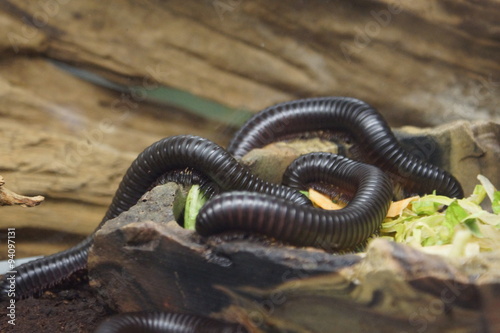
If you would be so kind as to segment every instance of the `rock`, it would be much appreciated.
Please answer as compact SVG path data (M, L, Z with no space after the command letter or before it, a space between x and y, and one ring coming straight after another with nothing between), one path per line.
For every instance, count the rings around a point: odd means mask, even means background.
M242 159L242 163L250 168L250 170L264 180L274 183L281 183L283 174L292 161L303 154L316 151L321 151L333 153L338 153L338 147L334 143L316 138L306 140L294 140L286 142L275 142L263 148L254 149L247 154Z
M404 245L376 239L369 244L366 254L331 255L315 249L272 245L254 241L237 240L225 242L203 239L194 232L181 228L173 219L174 194L180 190L175 184L167 184L154 189L135 206L115 219L108 221L98 233L90 253L88 266L91 284L111 308L121 312L151 310L170 310L202 314L244 324L252 332L329 332L333 326L340 331L360 332L373 331L383 332L424 330L428 332L480 332L500 330L500 321L496 315L500 297L500 251L466 259L450 259L421 252Z
M497 167L500 163L500 123L496 122L479 121L473 122L457 121L434 128L421 129L405 127L401 129L407 133L406 139L401 138L407 149L430 162L443 168L450 172L459 180L463 187L466 195L470 195L478 182L477 175L481 174L487 177L496 187L500 189L500 174Z

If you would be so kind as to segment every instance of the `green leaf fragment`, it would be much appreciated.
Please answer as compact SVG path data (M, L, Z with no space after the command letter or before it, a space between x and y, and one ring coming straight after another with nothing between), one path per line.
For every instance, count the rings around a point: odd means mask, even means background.
M471 233L469 231L465 230L459 230L455 235L452 242L452 247L451 247L449 255L452 257L459 257L464 256L467 244L471 237Z
M445 225L451 230L463 220L468 216L467 212L460 206L456 200L455 199L448 207L445 214Z
M425 201L431 201L439 205L449 205L452 203L451 202L456 199L453 199L445 196L432 194L431 195L427 195L423 196L420 200Z
M470 201L467 199L462 199L457 201L460 206L469 214L473 214L477 213L484 212L484 211L481 206L475 203Z
M184 216L184 228L190 230L194 230L195 228L196 218L201 207L205 204L207 200L203 193L200 189L199 185L192 185L187 195Z
M479 180L491 201L492 203L494 200L494 193L496 190L494 186L489 179L488 179L482 175L478 175L477 178Z
M482 185L478 184L479 185L476 185L471 196L468 199L469 201L478 205L483 201L487 194L486 191Z
M483 236L480 230L476 219L472 218L473 219L469 218L470 219L467 219L463 222L464 224L468 229L475 237L482 238Z
M431 200L423 200L422 199L412 202L412 211L419 215L430 215L435 214L439 207L439 204L436 203Z
M500 216L499 214L495 214L485 211L481 211L481 212L473 214L468 217L472 218L476 218L479 219L482 223L487 224L492 226L496 226L500 227Z
M302 191L298 191L307 197L308 199L309 197L309 191L305 191L301 190Z
M492 205L492 209L495 214L500 214L500 191L495 191L493 195Z

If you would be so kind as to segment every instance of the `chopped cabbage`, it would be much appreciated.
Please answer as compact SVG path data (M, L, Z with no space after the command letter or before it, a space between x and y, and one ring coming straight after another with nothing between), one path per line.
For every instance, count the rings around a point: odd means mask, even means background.
M190 230L194 230L195 226L196 218L200 209L204 205L207 200L206 197L198 185L192 185L188 193L186 200L184 216L184 228Z
M481 184L477 185L472 193L468 198L460 199L455 199L433 194L424 196L408 203L407 207L402 210L399 216L387 217L382 224L379 236L416 247L428 252L456 257L475 255L480 252L491 251L495 249L500 249L500 193L486 177L479 175L478 179ZM491 201L491 212L483 209L480 205L487 196Z

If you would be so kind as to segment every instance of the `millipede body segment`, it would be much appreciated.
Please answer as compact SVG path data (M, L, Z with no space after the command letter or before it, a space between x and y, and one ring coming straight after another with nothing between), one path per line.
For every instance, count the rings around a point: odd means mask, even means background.
M420 194L428 194L435 190L439 194L459 198L463 198L463 190L458 181L449 173L429 163L424 162L403 149L389 127L387 123L377 110L361 100L347 97L325 97L297 100L278 104L270 107L258 113L242 126L234 136L228 147L228 151L236 157L240 158L250 151L294 134L319 131L340 131L347 132L353 137L362 162L372 164L380 168L392 176L394 182L401 185L407 195Z
M213 319L196 315L164 312L137 312L133 313L126 313L114 316L109 318L100 324L94 333L135 333L139 332L144 333L247 333L248 331L241 325L228 323Z
M204 205L197 216L196 231L204 236L229 230L253 232L269 236L282 241L300 246L313 246L329 250L339 250L351 248L364 241L377 231L386 215L392 196L392 183L390 178L378 168L351 160L334 154L320 153L312 153L300 157L291 164L284 176L284 184L303 190L307 189L307 184L315 182L331 183L341 187L348 187L357 193L347 207L336 211L330 211L312 207L295 205L283 199L260 193L242 192L229 192L218 195Z

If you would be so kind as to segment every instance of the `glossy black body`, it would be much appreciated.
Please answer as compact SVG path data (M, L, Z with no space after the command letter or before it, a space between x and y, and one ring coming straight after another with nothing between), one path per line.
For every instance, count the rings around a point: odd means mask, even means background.
M375 109L366 103L357 99L346 97L326 97L298 100L277 104L258 113L240 128L233 138L228 147L228 152L239 159L251 150L285 138L307 132L328 131L336 131L347 132L353 139L361 161L378 167L390 174L396 186L402 186L405 195L417 194L422 195L431 193L435 190L438 194L459 198L463 198L463 191L458 181L449 173L421 160L404 150L399 143L385 120Z
M297 246L312 246L331 251L348 249L360 244L377 231L386 214L391 201L393 186L390 178L378 168L336 155L324 153L314 153L301 156L290 165L284 176L284 184L302 190L307 190L308 184L317 182L336 185L356 193L354 197L344 209L332 211L307 206L300 206L283 199L261 193L241 192L230 192L217 195L203 206L198 215L196 226L197 232L205 236L230 230L235 231L243 231L262 234Z
M241 325L222 322L214 319L194 315L163 312L144 312L140 313L127 313L114 316L106 320L98 326L95 333L135 333L139 332L144 333L247 333L248 331Z

